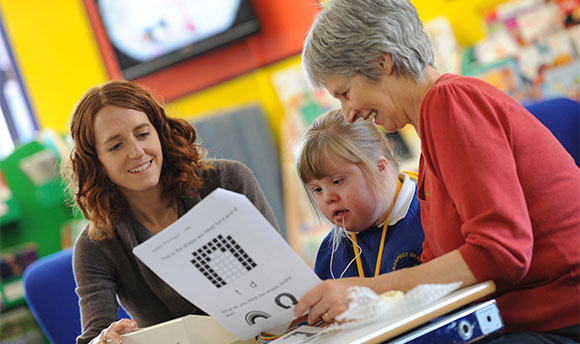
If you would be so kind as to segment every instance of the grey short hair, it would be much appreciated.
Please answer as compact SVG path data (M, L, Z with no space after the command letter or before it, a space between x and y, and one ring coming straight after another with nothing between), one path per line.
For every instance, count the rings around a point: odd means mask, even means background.
M393 71L399 75L407 75L418 81L425 67L434 65L434 55L430 40L426 32L414 6L407 0L329 0L315 20L306 39L302 55L302 63L307 76L315 87L322 87L329 77L349 78L359 74L376 81L380 73L372 62L385 54L389 54L393 62Z

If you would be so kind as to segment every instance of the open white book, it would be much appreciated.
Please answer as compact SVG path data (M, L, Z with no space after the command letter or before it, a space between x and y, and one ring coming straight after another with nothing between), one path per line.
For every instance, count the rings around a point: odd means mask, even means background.
M244 195L218 188L171 225L134 249L134 254L162 279L184 297L207 313L240 339L249 339L260 333L290 322L293 318L294 305L309 290L321 282L311 269L291 248L284 239Z

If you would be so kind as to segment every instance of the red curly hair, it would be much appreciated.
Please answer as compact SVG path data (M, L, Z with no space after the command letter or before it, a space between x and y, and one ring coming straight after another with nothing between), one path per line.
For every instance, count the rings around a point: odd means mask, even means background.
M162 195L164 199L194 197L203 184L196 171L211 168L209 161L205 160L206 152L196 141L197 135L194 127L188 121L166 117L165 108L146 90L133 82L114 80L88 90L76 106L71 117L70 133L74 143L65 176L73 190L75 202L86 219L90 221L89 235L92 240L102 240L114 237L114 229L121 216L129 210L127 202L107 176L98 158L95 146L94 125L95 116L105 106L115 106L144 112L158 133L163 155L163 165L161 173Z

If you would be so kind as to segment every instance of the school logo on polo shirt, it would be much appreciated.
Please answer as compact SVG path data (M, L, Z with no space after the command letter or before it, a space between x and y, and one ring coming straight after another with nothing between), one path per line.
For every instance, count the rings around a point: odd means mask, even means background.
M394 261L392 268L393 271L401 269L415 266L421 264L421 262L420 255L415 252L411 251L406 251L408 252L403 252L398 255Z

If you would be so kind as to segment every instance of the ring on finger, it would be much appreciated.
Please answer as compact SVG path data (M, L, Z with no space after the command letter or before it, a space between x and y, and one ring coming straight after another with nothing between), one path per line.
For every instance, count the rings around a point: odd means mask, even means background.
M328 312L325 312L321 318L322 318L322 320L326 322L330 322L332 318L329 316Z

